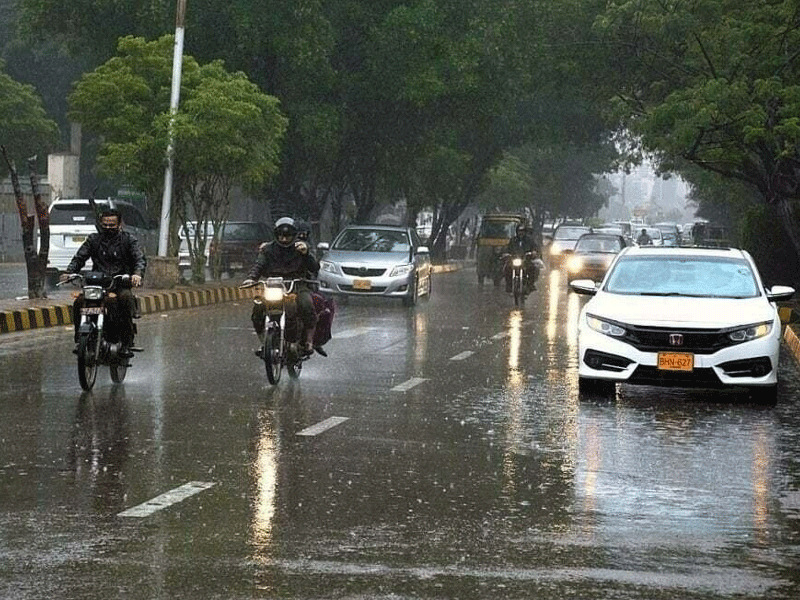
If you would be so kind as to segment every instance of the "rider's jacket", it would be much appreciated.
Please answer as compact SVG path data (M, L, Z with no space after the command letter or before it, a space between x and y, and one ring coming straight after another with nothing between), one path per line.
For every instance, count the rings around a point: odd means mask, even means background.
M92 233L80 247L66 269L66 273L78 273L91 257L94 270L103 272L106 276L123 275L139 275L143 277L146 267L146 257L136 238L128 232L121 230L111 235L100 233Z
M513 256L521 256L532 251L539 251L532 239L527 236L515 236L509 240L506 250L507 253Z
M254 264L249 271L248 278L253 280L264 277L305 278L310 276L314 277L318 274L320 267L319 263L310 251L306 254L302 254L292 245L288 247L281 246L275 242L269 242L260 250Z

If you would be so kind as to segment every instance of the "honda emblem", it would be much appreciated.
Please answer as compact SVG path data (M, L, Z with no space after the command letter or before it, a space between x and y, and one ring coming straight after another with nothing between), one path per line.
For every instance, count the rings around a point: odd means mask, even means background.
M683 346L684 337L682 334L669 334L669 342L671 346Z

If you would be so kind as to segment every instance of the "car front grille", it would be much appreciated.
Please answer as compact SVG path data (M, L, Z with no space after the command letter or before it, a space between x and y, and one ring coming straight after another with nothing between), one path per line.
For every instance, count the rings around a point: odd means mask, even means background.
M697 368L690 372L661 370L654 366L639 365L626 383L646 385L690 387L719 387L723 384L711 368Z
M346 285L342 284L338 286L341 291L356 293L362 293L366 295L378 293L382 293L388 288L385 286L373 286L366 290L358 289L355 288L351 285Z
M347 275L351 276L360 277L377 277L381 276L385 273L386 269L382 268L373 268L351 267L342 267L342 272Z
M639 350L648 352L669 351L685 351L697 354L711 354L723 348L736 345L728 336L729 330L717 329L684 329L645 327L625 325L626 333L622 339Z

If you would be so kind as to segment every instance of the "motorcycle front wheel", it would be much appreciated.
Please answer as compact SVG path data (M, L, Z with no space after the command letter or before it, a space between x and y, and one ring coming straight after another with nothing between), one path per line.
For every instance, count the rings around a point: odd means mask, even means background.
M78 358L78 375L81 388L87 391L91 390L96 380L98 366L96 349L97 343L97 332L85 333L79 337Z
M280 330L275 329L268 329L265 334L265 339L262 353L262 357L264 361L267 378L270 384L277 385L280 379L282 354Z
M110 367L110 372L111 378L114 383L121 383L124 381L127 371L127 364L111 364Z
M513 282L513 294L515 306L520 306L523 304L524 300L522 289L521 277L515 275Z

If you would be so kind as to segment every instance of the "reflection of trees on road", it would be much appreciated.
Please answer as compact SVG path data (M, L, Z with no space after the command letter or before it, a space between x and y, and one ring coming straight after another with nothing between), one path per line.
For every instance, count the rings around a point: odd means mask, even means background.
M129 441L129 420L124 387L114 385L107 400L96 396L91 392L85 392L79 397L67 459L68 468L74 472L76 485L87 484L86 489L92 496L94 508L99 512L117 513L124 508L125 490L123 468L127 458Z

